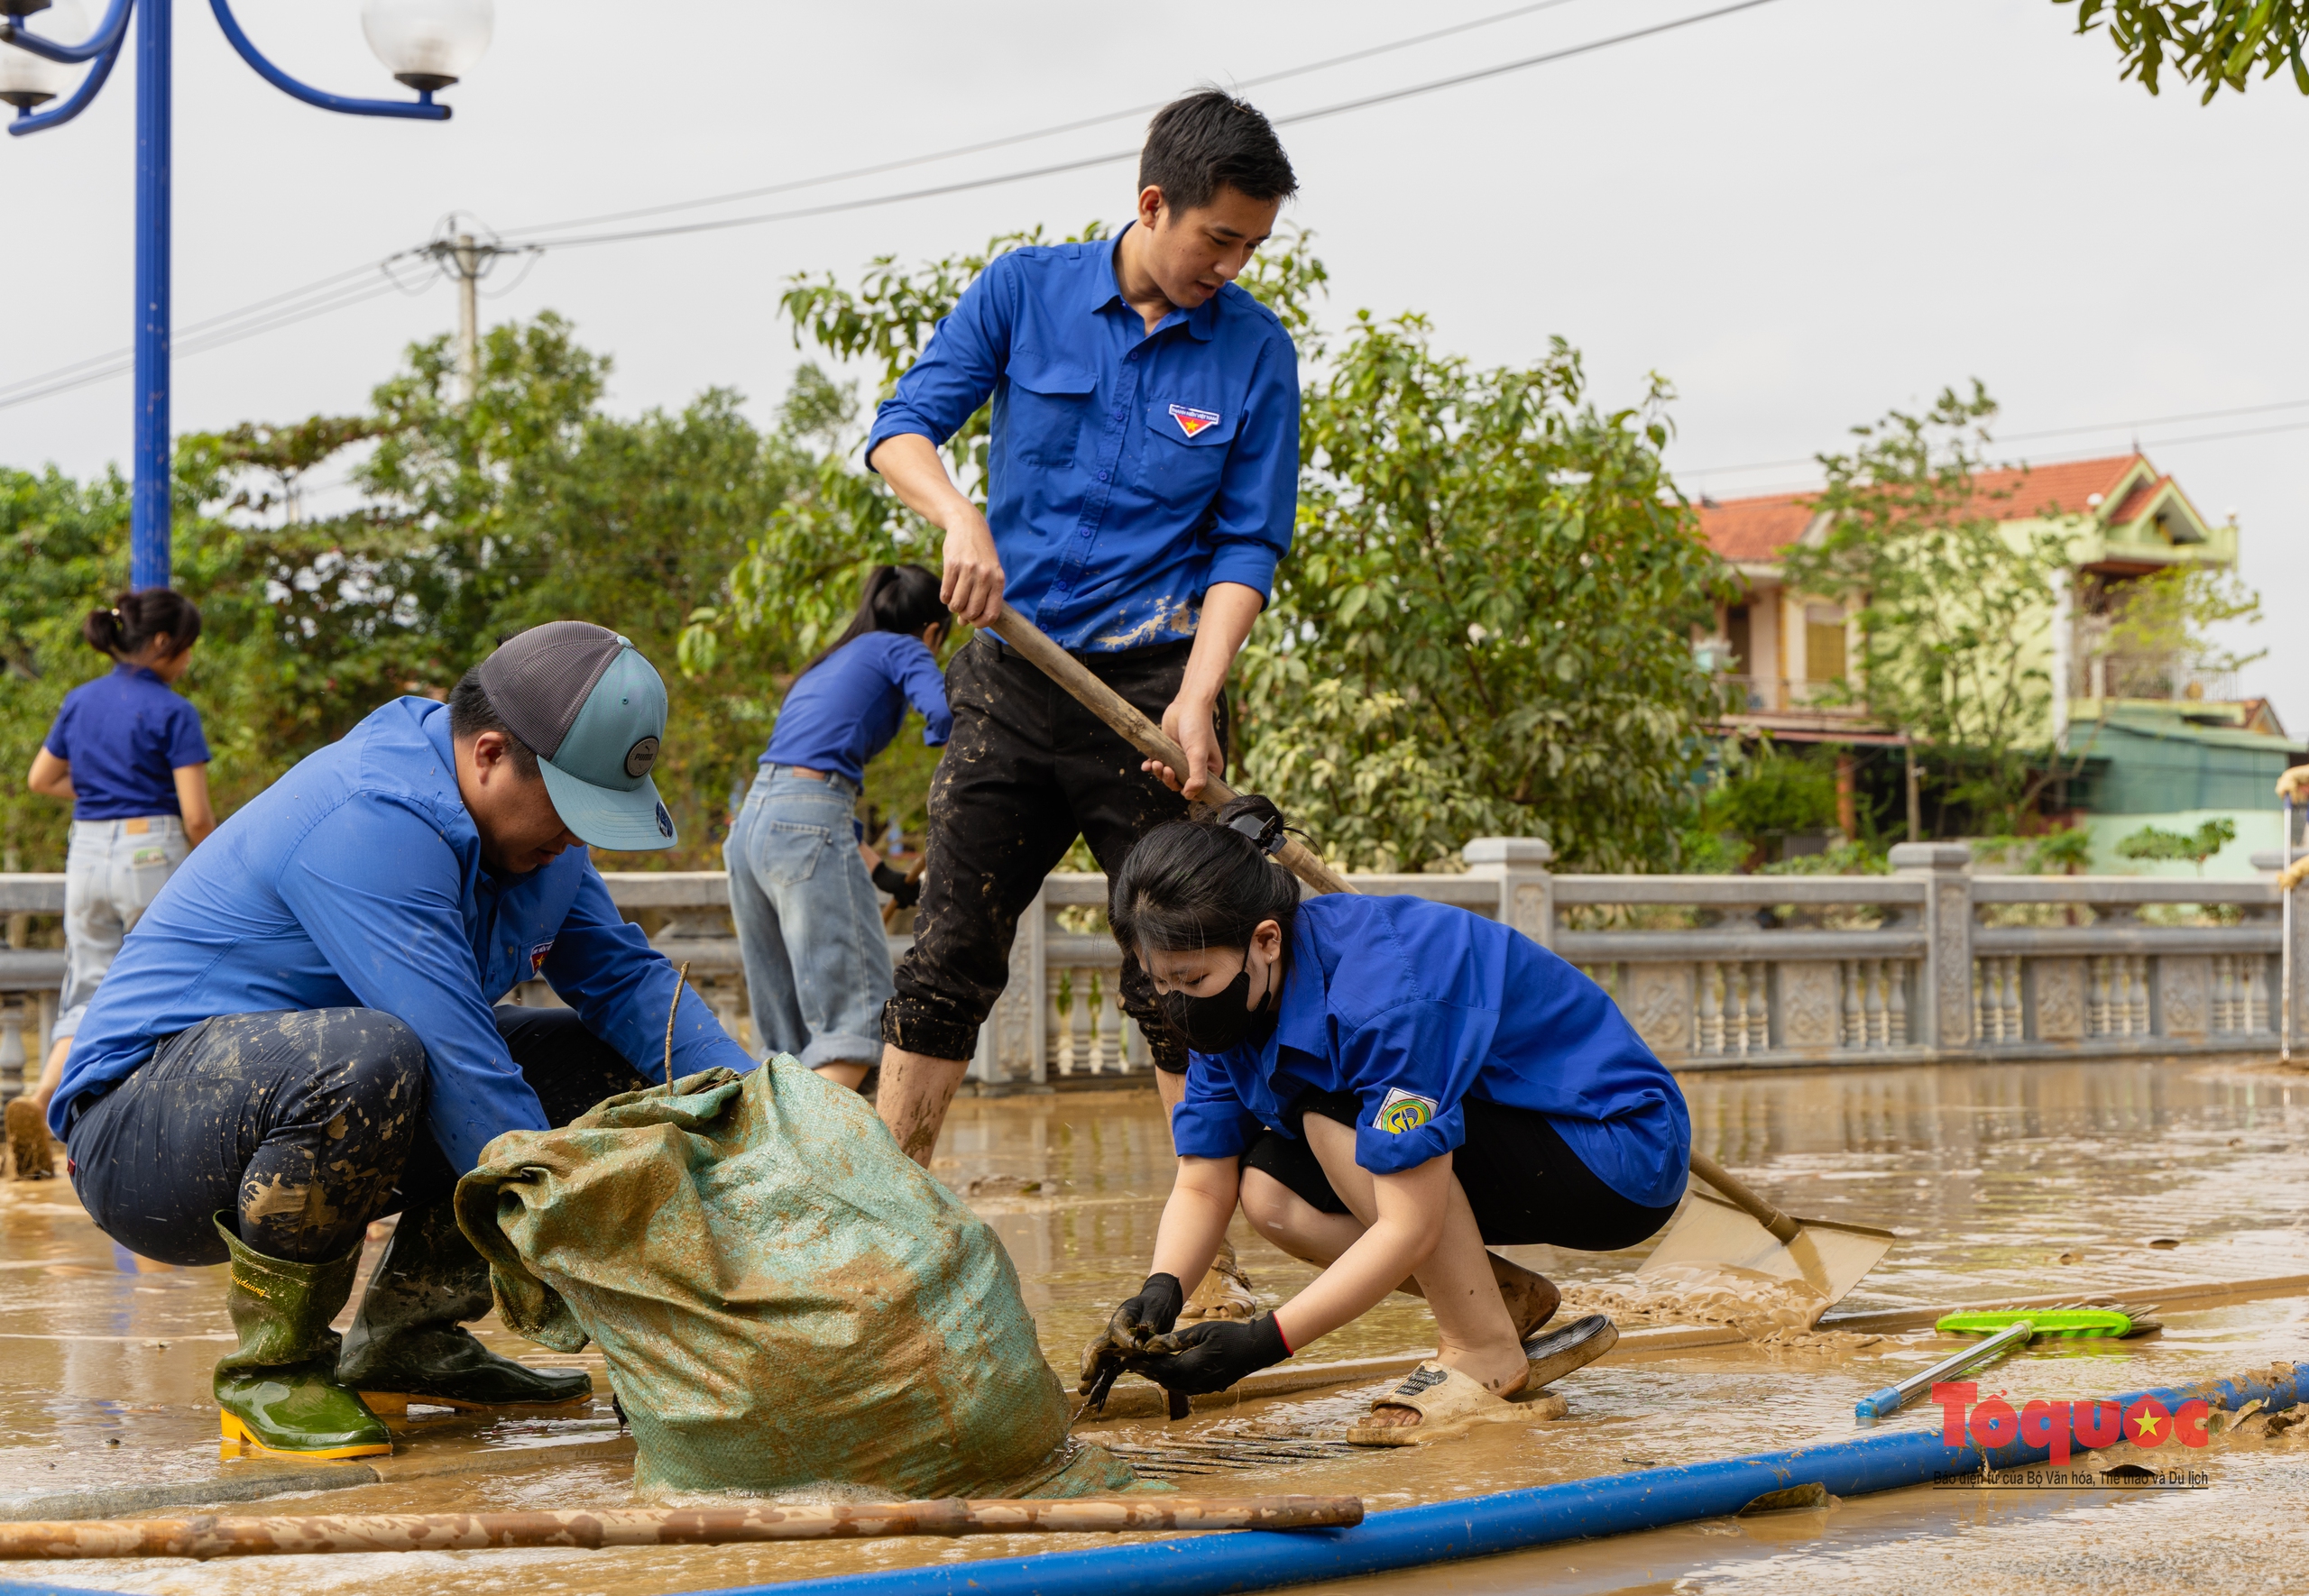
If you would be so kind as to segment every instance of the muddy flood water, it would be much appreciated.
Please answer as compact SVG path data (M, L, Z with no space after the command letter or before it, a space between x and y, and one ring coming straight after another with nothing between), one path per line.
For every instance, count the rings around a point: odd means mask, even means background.
M1687 1077L1699 1145L1792 1213L1894 1227L1901 1240L1840 1309L1939 1305L2073 1290L2150 1305L2181 1284L2309 1274L2309 1077L2235 1064L2130 1062L1869 1069ZM2186 1457L2203 1490L1912 1490L1309 1589L1425 1592L2107 1591L2309 1591L2309 1425L2279 1438L2225 1435ZM262 1465L218 1463L209 1367L231 1339L220 1270L143 1268L95 1231L62 1181L0 1185L0 1509L23 1518L25 1495L218 1476ZM1374 1510L1854 1435L1854 1403L1962 1344L1927 1331L1732 1344L1607 1360L1561 1382L1569 1414L1553 1422L1497 1425L1430 1447L1347 1453L1177 1478L1191 1494L1356 1493ZM966 1100L957 1103L934 1169L995 1226L1017 1263L1048 1356L1062 1370L1145 1270L1171 1169L1152 1090ZM54 1588L295 1596L341 1591L661 1593L1112 1544L1112 1536L1020 1537L585 1552L559 1549L13 1565L0 1574ZM626 1506L630 1474L605 1397L592 1417L514 1424L419 1416L396 1424L400 1475L376 1484L221 1509L280 1514ZM1981 1390L2060 1401L2309 1360L2309 1317L2300 1297L2277 1296L2164 1316L2163 1334L2134 1342L2042 1343L1983 1376ZM1383 1385L1275 1398L1166 1425L1148 1418L1085 1427L1124 1448L1245 1432L1335 1437ZM1301 1356L1325 1362L1431 1346L1423 1306L1401 1297ZM1622 1287L1642 1254L1567 1255L1515 1250L1578 1294ZM1265 1300L1286 1298L1311 1272L1262 1244L1237 1219L1236 1246ZM571 1362L494 1329L483 1332L499 1350L557 1366ZM2100 1466L2173 1459L2120 1447L2094 1455ZM487 1461L494 1472L421 1472L435 1463ZM1895 1423L1937 1426L1928 1403Z

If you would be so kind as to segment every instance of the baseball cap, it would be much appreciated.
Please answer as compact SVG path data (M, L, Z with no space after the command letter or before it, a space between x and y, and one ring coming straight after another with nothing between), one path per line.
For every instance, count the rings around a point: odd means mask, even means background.
M566 619L540 625L509 638L479 666L480 682L493 708L516 736L535 753L554 805L569 830L591 846L617 850L662 849L676 845L676 826L649 775L661 746L668 700L660 676L627 637L591 623Z

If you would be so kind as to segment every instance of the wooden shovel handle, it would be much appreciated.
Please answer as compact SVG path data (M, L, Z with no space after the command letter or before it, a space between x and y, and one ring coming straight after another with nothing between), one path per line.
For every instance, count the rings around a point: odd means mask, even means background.
M1002 640L1020 653L1143 754L1183 773L1190 767L1184 752L1158 726L1022 617L1006 601L993 627ZM1296 839L1286 838L1275 856L1278 862L1319 893L1354 893L1357 889ZM1219 808L1237 795L1217 774L1208 774L1202 801Z
M1731 1175L1706 1154L1694 1148L1688 1157L1689 1170L1756 1220L1783 1244L1792 1242L1799 1233L1798 1224Z

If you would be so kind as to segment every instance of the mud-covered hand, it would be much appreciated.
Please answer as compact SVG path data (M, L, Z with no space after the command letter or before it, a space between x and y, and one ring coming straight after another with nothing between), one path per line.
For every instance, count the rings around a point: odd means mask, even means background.
M1102 1377L1108 1385L1121 1369L1121 1358L1138 1351L1173 1326L1186 1298L1179 1279L1166 1272L1148 1276L1138 1292L1118 1306L1103 1332L1085 1348L1078 1390L1079 1394L1091 1394Z
M1158 1384L1174 1395L1192 1396L1225 1390L1246 1376L1292 1356L1271 1311L1246 1321L1204 1320L1147 1343L1145 1350L1125 1358L1125 1368Z

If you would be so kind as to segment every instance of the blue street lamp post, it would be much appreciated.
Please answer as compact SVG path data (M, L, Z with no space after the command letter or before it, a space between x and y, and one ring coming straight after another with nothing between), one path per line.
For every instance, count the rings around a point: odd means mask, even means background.
M0 0L0 100L17 107L8 131L18 137L62 124L78 116L102 89L135 26L136 92L135 300L131 588L163 586L170 582L171 509L170 403L172 57L172 0L108 0L106 14L88 39L64 44L32 32L28 19L51 8L51 0ZM464 76L489 42L493 23L492 0L366 0L362 22L371 47L398 79L419 92L416 101L359 100L317 90L288 75L257 50L225 0L209 1L226 39L253 70L286 94L320 108L352 115L445 121L452 113L432 96ZM75 88L60 69L85 64L89 68Z

